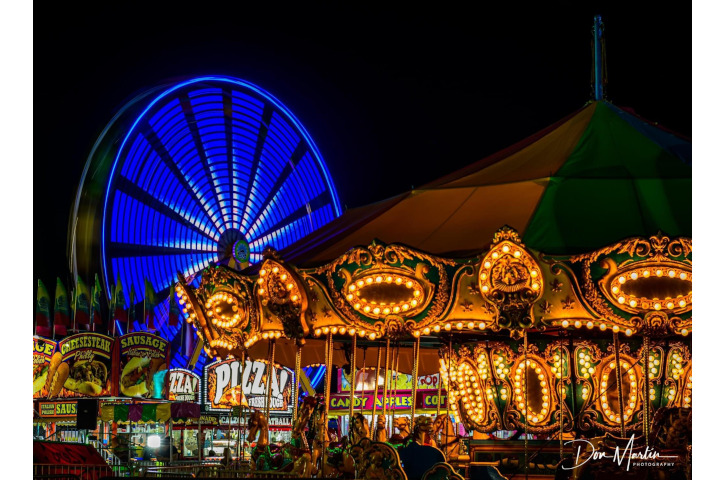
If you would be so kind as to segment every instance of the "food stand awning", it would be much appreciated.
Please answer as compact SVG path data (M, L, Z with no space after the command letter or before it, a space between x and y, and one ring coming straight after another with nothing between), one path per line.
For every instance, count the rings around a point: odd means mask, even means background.
M134 423L160 423L167 422L170 418L174 421L193 419L198 419L200 416L200 405L195 403L185 402L180 403L146 404L141 403L108 405L101 407L101 420L105 422Z

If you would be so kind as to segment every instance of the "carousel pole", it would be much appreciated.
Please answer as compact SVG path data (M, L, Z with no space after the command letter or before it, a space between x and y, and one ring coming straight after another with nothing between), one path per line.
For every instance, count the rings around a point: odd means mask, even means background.
M367 346L363 346L363 364L361 372L363 373L362 378L363 378L360 395L361 399L362 399L364 397L366 372L366 358ZM364 410L364 402L361 400L360 409L360 413L363 414ZM371 421L371 426L373 423Z
M649 437L650 429L650 389L650 369L649 365L650 341L649 332L645 331L643 348L644 364L644 385L643 400L644 408L643 433L645 437L646 447L649 447L650 441ZM623 406L620 402L620 416L623 417Z
M395 373L395 383L391 386L393 401L393 407L391 407L391 438L394 434L395 426L395 413L396 409L398 385L399 377L399 363L400 345L396 340L396 345L394 349L394 366L391 372L391 383L393 370Z
M239 389L240 387L240 394L238 404L238 429L237 450L237 454L238 460L241 456L241 444L242 422L242 410L243 406L241 401L244 395L243 390L243 386L240 382ZM245 355L246 354L242 353L240 361L241 368L243 372L245 365Z
M618 332L614 332L615 367L616 383L620 414L620 429L621 437L624 438L626 433L625 429L623 395L621 373L620 354L619 356L620 349Z
M293 391L293 422L296 422L298 413L299 386L300 382L301 368L301 361L302 347L298 342L295 357L295 363Z
M573 367L575 370L577 364L576 361L574 345L573 334L570 333L569 338L569 352L570 356L569 360L570 364L570 372L572 384L572 393L571 397L572 401L572 416L573 422L572 429L576 435L576 420L577 416L576 407L576 384L574 372Z
M451 366L453 350L452 349L452 334L449 334L448 357L448 371L447 378L448 376L447 394L447 398L450 398L450 392L452 385L452 377L453 379L452 373ZM446 463L448 459L447 448L444 452L445 458ZM455 414L454 416L454 420L453 424L457 432L457 426L455 423ZM447 408L447 415L450 411L450 403Z
M351 354L350 375L350 396L349 415L348 436L352 431L353 424L354 406L355 382L356 364L357 337L355 334L352 338L352 350Z
M374 395L372 415L373 415L373 420L372 424L375 425L376 420L377 406L378 384L380 365L381 364L382 350L378 342L377 349L377 360L375 372L374 389Z
M440 415L441 408L442 390L442 376L439 371L439 376L437 384L437 398L436 413L436 417L437 419Z
M420 337L416 337L413 352L412 392L411 413L411 426L415 425L416 395L417 389L418 367L419 358L420 342Z
M527 331L524 329L524 369L525 375L524 379L525 403L524 428L525 441L524 446L524 457L525 463L524 467L525 473L525 478L528 479L529 462L528 449L528 398L529 394L528 383L528 370L529 366L528 353L528 344Z
M275 355L276 340L272 340L269 345L269 353L267 369L267 378L266 376L267 386L265 412L265 417L269 422L269 416L271 400L271 391L273 370L273 366Z
M332 371L332 359L333 353L332 334L328 332L326 340L326 362L325 395L325 410L324 414L326 417L329 410ZM325 472L326 458L326 454L329 443L327 432L323 431L322 433L323 443L323 450L321 458L321 464L322 478L326 477ZM326 429L329 427L325 424L323 428Z
M383 391L383 416L385 417L386 431L387 431L387 399L389 379L388 376L389 371L390 355L390 336L388 335L386 339L385 365L385 373Z
M562 333L560 330L559 335L559 354L558 371L561 376L558 386L559 390L559 446L560 460L563 460L563 423L564 409L563 396L562 394L564 377L562 369L563 365L563 354L562 337Z

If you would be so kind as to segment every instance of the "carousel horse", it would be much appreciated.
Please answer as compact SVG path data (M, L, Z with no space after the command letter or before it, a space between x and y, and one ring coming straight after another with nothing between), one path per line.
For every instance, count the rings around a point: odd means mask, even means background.
M296 447L301 448L309 449L309 447L306 436L304 434L304 430L308 425L316 404L314 397L306 397L302 403L298 411L297 416L293 425L291 434L292 442Z
M367 418L361 413L358 412L353 414L351 426L349 435L351 444L354 445L360 442L364 438L370 438L370 430L368 424Z
M327 462L327 453L326 449L329 444L329 435L327 421L327 413L324 408L324 405L319 405L314 413L313 418L314 436L312 444L312 453L311 457L312 469L312 474L316 476L320 468L318 466L318 460L322 466Z
M433 422L432 429L432 435L439 449L441 449L445 454L447 459L456 458L460 452L460 437L457 433L449 415L445 414L440 414Z
M406 416L396 417L394 421L394 427L398 429L400 436L404 439L409 437L411 433L410 428L410 417Z
M374 433L374 440L378 442L384 442L388 441L384 415L380 414L377 418L376 425Z
M259 438L256 440L257 444L257 448L269 446L269 438L268 421L260 411L255 409L252 412L248 421L247 440L250 441L255 441L259 433Z
M433 427L433 423L431 417L421 415L415 418L415 424L412 435L412 440L420 445L429 445Z

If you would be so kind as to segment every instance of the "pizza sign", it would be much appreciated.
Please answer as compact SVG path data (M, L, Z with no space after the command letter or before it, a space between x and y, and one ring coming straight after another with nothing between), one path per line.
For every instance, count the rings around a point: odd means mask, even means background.
M205 367L205 399L208 409L217 409L228 410L237 405L245 405L251 408L261 409L266 407L267 391L267 363L259 361L246 360L243 365L237 360L229 359L211 363ZM287 410L291 403L293 375L292 371L283 367L273 367L271 377L271 395L270 410Z
M174 401L200 403L199 393L200 383L200 377L189 370L183 369L172 369L169 373L169 384L168 388L169 396L169 400Z

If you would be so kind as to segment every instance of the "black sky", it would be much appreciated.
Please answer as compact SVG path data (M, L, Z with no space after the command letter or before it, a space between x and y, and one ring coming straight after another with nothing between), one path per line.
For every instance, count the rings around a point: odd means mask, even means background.
M691 7L661 2L635 8L625 5L597 8L586 2L535 10L520 4L508 11L464 8L399 10L365 8L344 11L319 7L290 7L276 3L262 9L242 3L175 2L171 8L150 10L152 2L85 7L56 2L51 6L36 6L34 22L34 198L33 271L52 291L56 276L69 280L66 236L72 202L87 155L107 121L135 94L171 79L208 74L230 75L248 80L271 92L293 112L311 134L332 173L342 203L350 208L382 199L430 181L514 143L582 107L589 98L591 58L590 41L594 13L602 14L606 33L610 101L686 136L691 136Z

